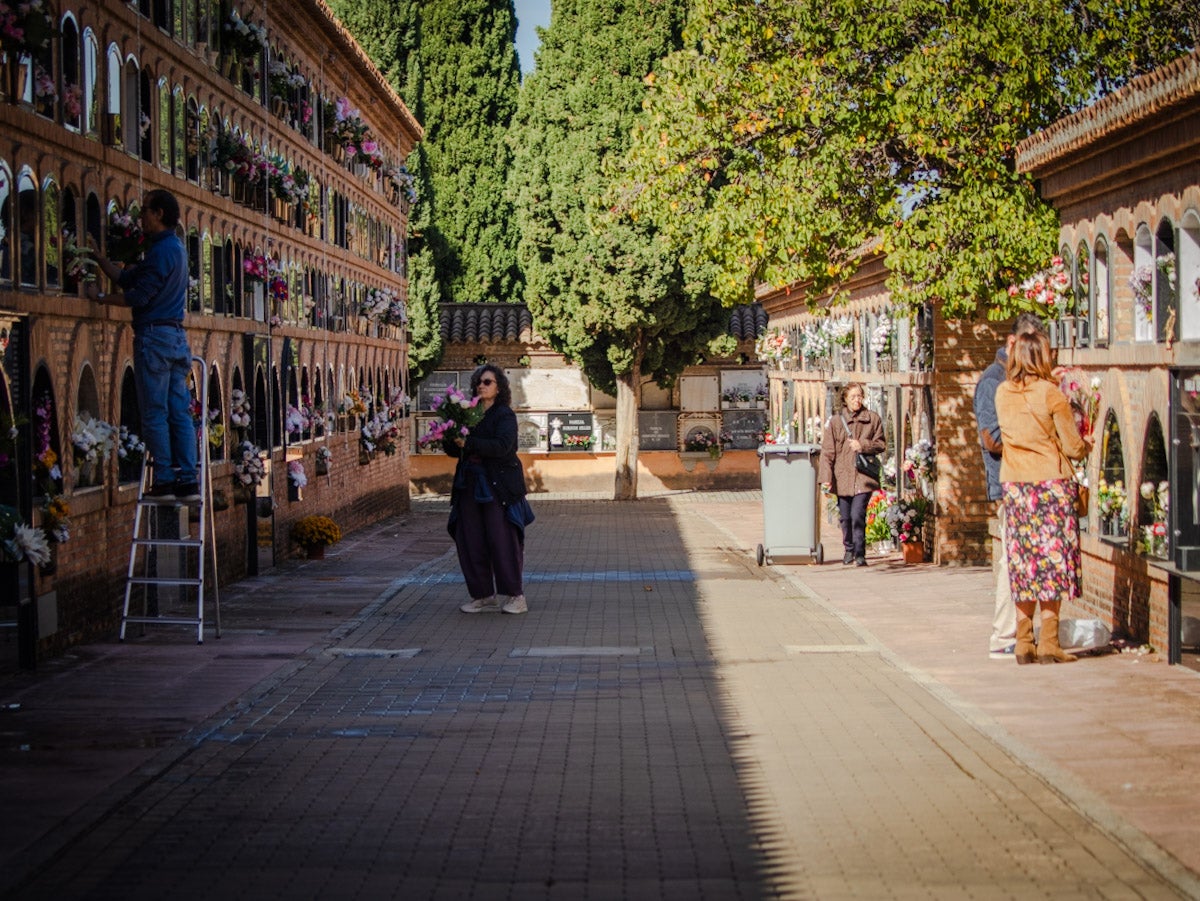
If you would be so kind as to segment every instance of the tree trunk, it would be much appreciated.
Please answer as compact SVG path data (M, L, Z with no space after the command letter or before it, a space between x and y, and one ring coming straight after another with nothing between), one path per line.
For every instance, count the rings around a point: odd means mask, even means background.
M639 438L637 413L640 405L640 386L641 382L640 365L641 357L639 353L630 371L617 377L616 441L614 500L632 500L637 498L637 453Z

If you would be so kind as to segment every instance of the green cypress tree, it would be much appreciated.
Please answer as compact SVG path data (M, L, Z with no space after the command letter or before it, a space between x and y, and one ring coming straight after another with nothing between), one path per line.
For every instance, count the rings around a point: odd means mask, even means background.
M519 257L526 280L526 298L538 328L555 349L577 362L593 383L617 396L616 498L636 498L637 412L644 377L666 385L716 342L728 350L728 314L715 299L685 281L677 251L646 224L608 210L601 204L612 176L609 168L625 154L645 93L644 80L661 57L679 47L685 2L676 0L625 3L618 0L555 0L550 27L544 31L535 69L523 87L512 137L515 155L510 185L520 227Z
M418 198L410 217L409 258L410 377L417 381L438 365L442 354L438 303L519 300L520 286L512 212L504 193L511 157L505 135L516 106L520 76L514 41L516 22L511 0L333 0L333 8L425 128L425 136L407 162L416 179Z

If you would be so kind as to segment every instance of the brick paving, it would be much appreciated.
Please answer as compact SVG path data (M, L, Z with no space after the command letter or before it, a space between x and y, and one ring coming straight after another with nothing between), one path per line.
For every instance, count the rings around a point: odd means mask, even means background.
M0 680L0 796L16 815L0 818L0 895L16 898L857 898L1200 898L1200 793L1188 789L1199 769L1200 680L1195 673L1123 655L1089 659L1069 667L1023 667L987 659L991 574L875 559L868 568L754 565L763 520L757 491L661 495L629 504L561 495L532 498L539 517L528 533L527 616L459 614L465 595L444 526L445 500L415 501L412 513L350 537L318 561L287 561L269 575L233 586L222 600L225 637L196 646L182 630L152 629L133 642L88 645L36 673Z

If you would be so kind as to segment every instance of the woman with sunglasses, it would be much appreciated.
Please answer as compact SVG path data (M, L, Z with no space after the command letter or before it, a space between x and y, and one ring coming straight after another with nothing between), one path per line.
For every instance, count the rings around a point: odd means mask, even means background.
M533 521L533 513L526 499L526 487L522 466L517 455L518 437L517 419L511 407L511 390L505 373L496 365L484 364L471 373L471 395L477 397L485 410L482 420L466 436L445 440L445 453L458 458L451 494L451 510L448 529L455 542L461 569L472 600L459 608L466 613L499 612L519 615L528 611L523 591L524 527ZM502 604L498 595L507 597Z

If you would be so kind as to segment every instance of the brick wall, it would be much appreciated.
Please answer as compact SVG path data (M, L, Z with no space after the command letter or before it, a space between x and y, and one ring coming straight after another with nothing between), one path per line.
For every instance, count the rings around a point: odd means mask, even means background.
M935 546L937 563L956 565L989 565L992 550L988 536L988 518L994 514L994 504L987 499L986 478L981 457L973 408L974 390L981 372L993 361L995 353L1009 330L1009 323L995 323L982 320L944 320L939 312L934 321L934 361L935 445L937 452L937 515Z

